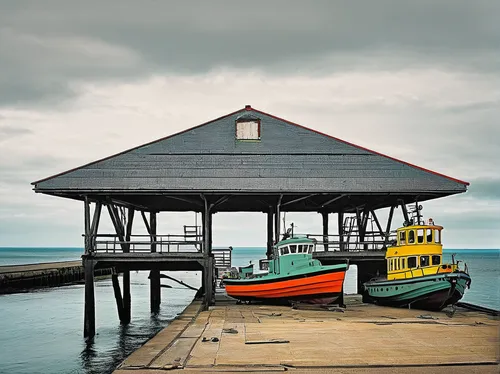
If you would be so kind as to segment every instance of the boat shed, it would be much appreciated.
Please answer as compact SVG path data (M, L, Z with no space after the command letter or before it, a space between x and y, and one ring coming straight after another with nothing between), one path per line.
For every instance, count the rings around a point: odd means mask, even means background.
M195 229L195 239L200 241L199 253L190 255L188 260L197 262L204 271L204 287L207 306L213 298L211 262L212 250L212 214L219 212L266 212L268 225L268 256L273 245L280 237L280 212L320 212L323 216L323 235L327 243L329 213L338 213L339 230L336 250L346 253L344 215L356 214L362 244L366 231L366 218L380 208L391 207L391 214L395 207L466 192L468 183L379 153L258 110L248 105L242 109L181 132L53 176L34 182L34 192L85 201L85 248L84 263L88 261L88 274L86 304L86 334L93 337L93 281L92 270L97 264L118 266L123 272L136 269L197 269L179 257L184 251L178 250L176 257L167 251L158 251L159 244L156 229L156 214L160 212L187 211L202 212L203 230L199 234ZM99 253L97 229L102 206L106 206L116 229L116 235L123 251L119 255ZM150 235L150 258L133 252L131 228L134 212L140 212ZM119 302L125 306L123 321L130 319L130 300L126 301L128 285L124 284L124 300ZM375 218L381 236L386 244L390 223L385 230ZM125 210L127 219L119 220L119 209ZM157 289L153 292L152 282L152 297L158 302ZM152 280L157 286L159 281L152 276ZM325 252L329 251L329 244L325 244ZM92 219L91 204L95 208Z

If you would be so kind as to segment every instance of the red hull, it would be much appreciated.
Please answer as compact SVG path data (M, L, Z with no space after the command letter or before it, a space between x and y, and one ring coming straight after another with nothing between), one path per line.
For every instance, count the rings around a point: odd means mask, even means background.
M226 291L229 296L242 300L263 299L296 299L300 300L317 299L339 296L343 289L343 284L345 277L345 270L340 271L336 270L328 273L305 275L293 279L285 280L278 278L266 280L252 280L226 281Z

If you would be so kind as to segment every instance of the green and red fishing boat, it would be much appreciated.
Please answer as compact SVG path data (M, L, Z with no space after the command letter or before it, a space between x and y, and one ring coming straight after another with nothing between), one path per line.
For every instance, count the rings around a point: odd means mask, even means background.
M261 300L273 302L286 301L301 301L325 304L334 302L342 293L345 276L348 267L347 263L325 266L319 261L311 257L317 242L309 237L293 236L277 243L273 249L273 258L268 261L268 273L256 274L248 271L248 267L245 267L245 271L240 273L238 279L224 279L224 283L227 294L236 299L243 301Z

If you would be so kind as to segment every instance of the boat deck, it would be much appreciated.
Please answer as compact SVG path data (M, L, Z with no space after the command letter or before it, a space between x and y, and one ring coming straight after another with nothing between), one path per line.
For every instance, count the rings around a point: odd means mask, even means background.
M404 370L407 374L434 371L457 373L497 373L499 369L499 318L479 312L458 308L451 318L446 312L432 312L384 307L361 303L359 296L346 296L346 310L332 306L327 309L316 306L299 306L297 310L286 306L273 306L257 304L238 304L223 294L219 292L216 305L207 311L201 311L201 302L195 301L172 323L130 356L120 365L114 374L162 373L166 370L189 372L224 372L239 371L268 372L292 370L296 372L379 373L398 373Z

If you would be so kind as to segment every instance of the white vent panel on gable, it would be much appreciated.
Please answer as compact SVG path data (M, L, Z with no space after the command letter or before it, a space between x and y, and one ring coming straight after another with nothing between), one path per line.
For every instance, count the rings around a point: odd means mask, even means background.
M260 125L258 121L248 121L244 122L236 122L236 138L239 140L256 140L260 139L260 134L259 127Z

